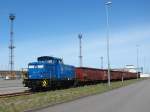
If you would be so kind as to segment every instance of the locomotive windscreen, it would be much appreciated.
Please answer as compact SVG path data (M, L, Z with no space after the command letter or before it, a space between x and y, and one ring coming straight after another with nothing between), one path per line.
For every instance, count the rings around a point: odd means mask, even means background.
M50 56L40 56L42 57L38 57L37 60L40 61L49 61L49 62L51 61L54 62L52 61L57 62L61 63L62 61L62 59Z

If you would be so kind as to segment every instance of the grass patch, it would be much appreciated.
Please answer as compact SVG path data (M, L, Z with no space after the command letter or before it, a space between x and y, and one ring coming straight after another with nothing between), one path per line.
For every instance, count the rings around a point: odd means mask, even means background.
M51 105L63 102L72 100L78 98L86 96L95 94L99 94L107 91L129 85L130 84L143 80L143 78L142 78L138 80L135 79L131 80L126 80L122 85L122 82L120 81L116 82L112 82L110 87L108 87L107 83L103 84L91 85L82 87L72 88L62 90L58 90L45 92L33 94L31 95L19 96L7 98L1 98L0 101L0 112L20 112L31 109L36 108L42 107L44 106Z

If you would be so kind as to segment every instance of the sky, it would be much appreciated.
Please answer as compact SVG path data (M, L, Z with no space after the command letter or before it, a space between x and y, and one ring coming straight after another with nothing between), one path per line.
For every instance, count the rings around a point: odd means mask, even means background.
M15 69L19 70L22 68L26 68L28 63L36 61L37 57L46 55L49 56L61 57L64 61L64 63L76 66L79 66L79 45L78 34L82 33L83 37L82 41L83 51L83 66L99 68L101 67L101 56L105 57L104 58L104 67L107 68L106 33L107 29L106 24L106 15L105 4L106 0L0 0L0 65L0 69L9 69L9 49L10 27L9 14L13 12L16 16L14 23L14 42L16 47L14 51L15 55ZM137 65L137 49L136 45L138 45L139 51L139 66L144 67L144 72L150 72L150 55L149 51L150 47L149 41L150 41L150 0L112 0L112 5L109 11L110 35L110 60L111 68L122 68L126 65Z

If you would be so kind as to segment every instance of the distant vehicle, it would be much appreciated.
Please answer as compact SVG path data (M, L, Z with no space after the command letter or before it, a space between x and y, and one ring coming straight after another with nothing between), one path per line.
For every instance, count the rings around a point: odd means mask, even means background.
M10 78L11 77L7 76L6 75L5 80L9 80Z
M102 69L83 67L75 67L71 65L68 65L64 64L62 59L60 58L53 57L49 56L41 56L43 57L38 57L36 62L32 62L28 64L28 69L26 75L25 75L26 77L23 82L25 86L31 88L32 90L52 88L56 88L64 86L65 87L81 85L89 84L93 84L101 82L107 82L108 79L107 74L108 70L106 69ZM115 81L124 79L124 80L137 78L137 73L135 73L124 71L111 70L110 72L111 74L111 80Z

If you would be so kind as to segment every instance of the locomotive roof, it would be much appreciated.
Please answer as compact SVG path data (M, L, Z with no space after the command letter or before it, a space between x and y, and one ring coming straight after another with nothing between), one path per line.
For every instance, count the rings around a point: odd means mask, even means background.
M42 57L38 57L37 60L39 61L52 60L58 60L62 61L62 59L60 58L49 56L40 56Z

